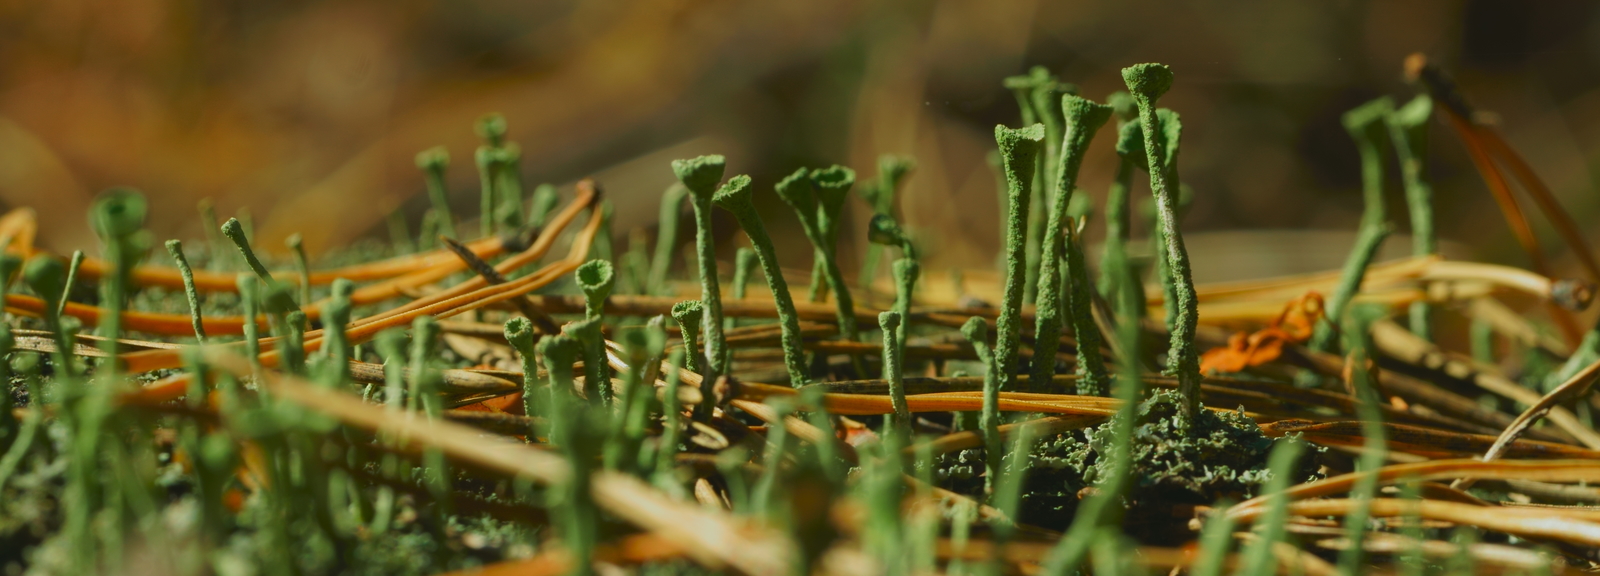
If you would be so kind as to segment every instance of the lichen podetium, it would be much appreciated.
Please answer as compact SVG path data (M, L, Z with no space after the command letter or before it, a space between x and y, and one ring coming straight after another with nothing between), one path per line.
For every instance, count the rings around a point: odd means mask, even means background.
M835 295L837 315L841 335L850 340L855 340L858 336L852 296L844 282L842 272L830 248L829 232L826 226L827 202L819 200L816 179L820 172L816 171L809 172L802 168L786 177L775 185L775 191L796 213L804 232L815 248L814 253L822 264L825 278ZM835 180L842 179L845 174L841 171L833 171L837 173ZM839 191L837 195L842 196L843 192ZM850 177L853 182L853 172Z
M1426 95L1420 95L1386 116L1386 121L1399 163L1410 215L1413 256L1435 255L1438 251L1433 212L1433 191L1427 179L1423 164L1427 151L1427 131L1433 107L1432 99ZM1411 304L1409 312L1409 327L1412 332L1425 340L1432 341L1431 318L1431 306L1425 299Z
M1342 117L1342 122L1356 144L1361 159L1364 209L1356 243L1346 261L1338 283L1328 301L1324 318L1316 327L1310 346L1314 350L1331 351L1335 344L1333 328L1343 321L1344 312L1359 290L1367 268L1375 258L1378 249L1391 231L1386 212L1384 196L1384 159L1388 141L1385 121L1393 110L1392 99L1381 97L1349 111Z
M459 238L454 226L454 219L448 204L448 192L445 176L449 161L448 151L440 145L418 153L415 159L416 165L424 172L425 182L431 208L436 216L436 225L440 234L453 238ZM425 235L422 240L428 240Z
M1152 193L1157 202L1160 224L1165 237L1166 255L1176 298L1167 306L1175 306L1177 311L1172 331L1168 364L1179 380L1179 392L1184 402L1184 414L1189 422L1194 422L1201 407L1199 395L1201 380L1198 351L1194 342L1198 317L1198 299L1194 288L1189 257L1177 224L1175 190L1170 190L1162 161L1166 156L1164 138L1150 136L1159 133L1154 104L1172 86L1173 74L1166 65L1146 63L1123 69L1122 75L1139 109L1141 127L1147 136L1144 140Z
M785 365L792 386L801 387L807 382L804 355L802 347L798 313L781 269L773 242L762 223L751 198L751 180L749 176L741 175L732 178L716 192L713 202L734 214L751 241L774 299L779 318Z
M903 318L898 311L890 310L879 314L879 321L882 334L882 353L883 379L887 381L893 410L891 421L891 428L903 446L910 440L912 428L911 419L904 387L903 357L904 341L898 337Z
M1026 259L1027 225L1035 162L1045 133L1043 124L1035 124L1026 128L1012 129L1002 125L995 128L995 136L1000 152L1008 189L1008 210L1006 220L1007 240L1005 248L1005 275L1002 305L996 322L997 330L993 365L999 389L1014 390L1017 386L1017 371L1019 356L1024 288L1026 281Z
M203 325L198 292L195 287L193 272L183 250L181 241L174 239L166 241L165 246L169 254L173 258L183 280L186 301L190 308L191 320L197 341L201 344L206 343L206 335ZM71 280L69 275L68 285L70 286Z
M1069 94L1061 98L1060 104L1065 121L1059 158L1053 171L1055 192L1045 230L1038 279L1034 358L1030 380L1030 386L1042 392L1054 376L1064 313L1061 306L1064 293L1072 314L1070 321L1078 340L1078 390L1102 395L1106 387L1104 361L1100 354L1100 335L1090 314L1087 272L1082 265L1081 246L1077 247L1079 265L1067 267L1067 285L1063 286L1060 266L1068 254L1067 242L1078 243L1065 234L1069 225L1068 206L1084 156L1095 134L1111 117L1113 108Z
M689 190L696 221L696 251L702 291L701 298L704 314L701 328L706 336L706 354L709 361L704 376L713 382L718 375L727 374L728 357L724 332L712 222L712 202L725 169L725 158L720 155L708 155L686 160L673 160L672 165L673 171L682 184Z
M969 342L980 361L986 368L983 386L983 398L979 422L980 431L986 451L985 472L985 494L992 494L994 489L994 479L998 473L1000 461L1000 453L998 449L1000 445L998 404L1000 381L995 365L993 352L988 343L988 325L985 319L976 316L968 319L959 330Z

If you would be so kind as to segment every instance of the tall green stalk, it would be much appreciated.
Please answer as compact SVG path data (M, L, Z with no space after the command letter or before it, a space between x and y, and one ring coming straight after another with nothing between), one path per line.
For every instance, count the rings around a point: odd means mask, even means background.
M668 285L668 276L679 234L680 209L683 199L688 193L688 189L680 183L672 185L663 194L661 200L656 242L650 266L648 292L661 294L670 293Z
M726 374L729 360L725 337L712 222L712 201L724 173L725 159L720 155L709 155L687 160L673 160L672 167L680 182L689 190L696 221L696 250L702 290L700 299L704 313L702 328L706 337L706 353L710 366L704 367L703 376L713 381L720 375Z
M1427 179L1424 166L1427 150L1427 132L1432 111L1432 99L1426 95L1420 95L1385 117L1399 162L1410 215L1414 256L1426 256L1438 254L1438 243L1433 210L1433 191ZM1411 304L1409 311L1409 326L1411 331L1424 340L1432 341L1431 319L1432 315L1431 306L1425 299Z
M1172 330L1168 367L1175 372L1179 385L1179 392L1184 401L1185 422L1197 422L1201 406L1199 397L1201 380L1198 351L1195 344L1198 315L1198 299L1194 288L1189 257L1178 227L1176 209L1176 189L1168 189L1168 175L1161 161L1167 157L1165 137L1151 137L1159 133L1155 107L1156 101L1171 87L1173 76L1170 68L1160 64L1140 64L1122 70L1123 77L1139 109L1141 126L1146 136L1144 144L1149 168L1152 193L1156 199L1162 232L1165 237L1166 261L1171 272L1175 298L1166 304L1177 311Z
M1071 310L1070 320L1078 341L1078 386L1081 392L1102 393L1106 387L1104 361L1100 354L1100 335L1092 317L1087 272L1082 261L1082 249L1066 230L1071 224L1067 211L1085 154L1095 134L1111 117L1113 108L1067 94L1059 102L1066 122L1057 165L1053 171L1055 192L1046 227L1038 281L1034 357L1030 381L1032 388L1043 390L1054 377L1063 320L1062 300L1064 295ZM1067 283L1063 286L1061 267L1063 260L1068 260ZM1068 258L1069 253L1076 253L1077 258Z
M841 270L829 247L829 235L823 224L822 214L825 210L811 176L806 169L802 168L789 175L775 185L775 191L796 213L803 231L814 246L814 254L823 267L825 278L835 295L837 321L840 327L840 333L848 340L856 340L858 336L853 300L844 280Z
M997 337L994 347L994 369L997 373L999 389L1012 390L1017 389L1017 370L1019 359L1024 285L1026 284L1026 235L1035 163L1045 133L1043 124L1036 124L1022 129L1011 129L1004 126L996 126L995 133L1007 179L1009 206L1006 224L1008 235L1006 249L1006 270L1002 303L996 323Z
M754 247L770 290L773 294L781 330L781 340L786 368L792 385L797 388L808 382L798 314L782 272L772 240L766 231L751 199L751 179L744 174L732 178L715 193L714 202L735 215Z

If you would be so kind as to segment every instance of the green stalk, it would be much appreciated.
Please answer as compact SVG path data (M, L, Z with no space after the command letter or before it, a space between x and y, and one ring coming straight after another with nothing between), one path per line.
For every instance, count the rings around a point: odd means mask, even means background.
M1096 493L1083 503L1066 532L1050 552L1042 566L1044 574L1059 576L1073 573L1083 561L1097 531L1120 524L1122 496L1131 484L1132 458L1131 453L1138 416L1137 408L1143 392L1138 313L1144 306L1137 278L1129 274L1113 277L1111 301L1119 318L1116 335L1124 354L1120 357L1117 395L1121 406L1111 424L1113 432L1112 471L1101 482ZM1106 266L1127 269L1126 256L1119 245L1111 253Z
M822 242L823 271L830 289L833 293L839 313L840 332L847 341L859 341L859 332L854 311L853 297L844 279L838 260L837 248L839 233L838 224L849 189L853 186L855 179L854 171L846 167L835 165L828 168L810 170L809 177L817 206L816 226Z
M678 395L678 388L681 383L681 374L686 356L685 351L681 348L670 353L664 380L663 419L663 431L657 445L655 459L655 475L658 482L670 482L676 486L676 481L671 479L671 473L676 464L676 456L680 439L680 430L683 426L681 408Z
M1328 302L1324 319L1317 324L1310 345L1313 350L1328 351L1333 347L1335 335L1332 323L1342 321L1344 313L1359 290L1366 271L1375 258L1382 243L1392 232L1392 226L1384 222L1371 225L1364 224L1358 235L1356 243L1348 257L1335 290Z
M817 386L809 386L801 389L799 395L801 403L809 410L807 418L809 423L823 433L824 438L836 438L833 419L824 408L826 390ZM817 442L815 446L819 467L830 486L836 488L843 485L846 475L846 466L839 456L839 446L833 442Z
M859 193L876 214L892 215L894 200L897 192L916 165L912 158L887 154L879 157L878 164L878 173L874 185L861 187ZM870 293L872 282L877 278L883 248L875 243L868 245L857 284L864 290Z
M798 313L781 270L772 240L765 230L752 201L750 185L751 179L744 174L730 179L714 196L714 202L735 215L754 247L769 287L773 294L781 328L781 340L785 361L791 385L798 388L808 381L801 338Z
M604 315L604 308L606 301L613 291L615 280L614 268L610 262L603 260L591 260L579 266L575 274L576 281L585 298L585 319L602 319Z
M537 368L535 358L535 347L536 339L532 322L524 317L513 317L504 324L504 334L508 343L518 352L523 376L523 397L524 413L531 418L542 414L535 390L537 383ZM537 431L531 428L528 432L528 440L532 441Z
M688 189L680 183L672 185L663 193L660 208L656 242L649 272L650 293L669 293L668 280L674 250L677 245L679 233L680 210L683 199L688 193Z
M1031 126L1041 122L1040 114L1034 106L1033 93L1042 84L1051 80L1047 69L1036 65L1029 74L1005 78L1002 85L1011 90L1019 105L1020 117L1023 126ZM1024 259L1025 279L1023 289L1023 303L1030 303L1034 301L1043 230L1045 222L1042 210L1026 215ZM1028 199L1034 205L1043 206L1043 192L1046 182L1043 171L1030 168L1030 172L1024 175L1031 185ZM1008 212L1015 197L1010 193L1009 183L1006 203ZM1002 229L1010 231L1010 227L1003 222ZM1011 177L1007 174L1007 182Z
M714 382L719 375L726 374L729 360L723 328L723 319L712 225L712 202L725 167L725 158L720 155L710 155L687 160L676 160L671 164L675 174L683 185L689 190L696 221L696 246L702 291L700 300L704 311L702 326L706 336L706 354L710 363L700 371L706 379Z
M520 168L521 149L519 145L511 141L497 150L496 161L498 168L496 177L497 205L495 214L497 223L505 230L516 230L522 226L522 186Z
M58 302L64 287L65 272L62 263L53 257L42 254L34 254L23 265L21 274L24 281L44 302L44 319L46 327L58 345L50 357L54 369L60 372L59 379L71 390L76 388L75 367L71 357L64 352L73 349L73 339L62 322Z
M585 320L567 326L574 328L574 334L586 345L585 360L585 390L590 393L590 402L610 402L615 395L610 380L611 371L606 359L604 338L602 332L604 324L604 306L614 287L615 281L614 270L610 262L603 260L591 260L579 266L574 276L585 297ZM598 397L591 394L598 391Z
M1179 392L1184 400L1185 422L1197 422L1201 406L1199 397L1201 380L1198 351L1194 342L1198 316L1198 301L1193 282L1189 257L1178 227L1176 211L1176 190L1168 188L1168 175L1161 162L1166 157L1167 138L1145 137L1145 146L1152 192L1156 199L1166 250L1166 261L1171 272L1175 298L1167 304L1178 311L1172 329L1169 369L1175 371L1179 384ZM1123 69L1123 77L1139 108L1141 126L1147 136L1159 133L1155 109L1156 100L1170 88L1173 77L1169 68L1159 64L1142 64ZM1178 127L1169 125L1168 130L1175 131Z
M581 352L584 365L584 380L583 391L588 402L592 404L601 404L610 401L611 393L602 332L603 325L600 318L588 318L569 323L562 327L562 333L578 341L581 345Z
M72 289L76 285L79 271L85 256L81 250L74 250L68 265L65 279L61 296L57 304L56 314L61 315L65 313L65 308L70 299ZM189 277L192 279L192 272Z
M390 237L390 242L395 255L413 254L416 250L411 238L404 214L401 210L397 209L390 212L386 218L387 227Z
M900 444L908 446L911 434L911 417L904 387L904 369L903 365L904 341L900 339L899 332L903 317L898 311L891 310L879 313L879 321L883 339L882 348L883 379L887 381L893 410L890 421L892 433L898 437Z
M1023 425L1016 430L1008 459L1009 467L1003 471L992 501L1001 514L991 521L992 540L991 573L999 573L998 568L1003 559L1003 551L1016 532L1016 520L1021 508L1022 494L1032 459L1031 451L1038 437L1038 431L1033 426Z
M344 278L337 278L331 286L331 296L323 312L323 331L325 339L324 352L325 372L323 376L329 386L341 386L349 377L349 360L353 349L345 330L351 320L353 305L351 299L355 284Z
M416 154L416 165L424 171L425 181L431 207L436 219L437 234L459 239L454 224L454 219L448 201L447 185L445 176L449 161L448 151L442 146L428 149ZM424 227L425 234L421 237L423 243L431 244L432 234Z
M288 287L275 279L253 252L246 232L238 219L229 219L222 227L222 231L236 246L250 268L266 287L264 305L268 313L280 316L300 310L289 291Z
M1433 191L1426 177L1424 166L1427 150L1427 132L1433 107L1431 98L1426 95L1419 95L1385 118L1400 166L1409 210L1413 243L1413 256L1437 255L1438 250L1433 211ZM1430 304L1424 299L1411 304L1409 311L1409 323L1411 331L1424 340L1432 341L1431 319L1432 313Z
M304 249L302 238L299 233L295 233L286 238L286 246L290 248L295 257L297 270L300 276L299 289L299 304L308 305L312 302L311 289L311 275L308 258Z
M184 254L181 241L174 239L166 241L165 246L169 254L175 261L183 281L186 300L190 310L191 323L198 342L202 345L206 343L206 333L203 325L198 292L195 286L193 273L189 262ZM71 275L69 271L69 288Z
M1062 298L1065 291L1071 312L1070 321L1078 341L1078 386L1080 391L1104 392L1106 386L1104 361L1100 354L1100 335L1091 315L1086 273L1081 247L1066 232L1070 222L1068 207L1084 157L1095 134L1111 117L1113 108L1068 94L1062 97L1060 105L1066 126L1054 175L1054 197L1045 231L1038 283L1034 354L1031 376L1032 388L1043 391L1056 372L1055 356L1059 347L1063 321ZM1067 260L1068 285L1062 286L1062 260Z
M531 226L544 226L549 216L553 212L560 200L559 194L553 185L547 183L537 186L531 195L528 202L529 206L526 222Z
M744 300L747 296L747 290L750 277L756 264L757 254L755 250L745 247L739 247L735 254L735 263L731 289L734 300Z
M476 148L474 159L479 172L480 188L480 237L486 238L492 236L495 230L496 184L499 168L499 162L497 150L487 145Z
M1256 540L1248 544L1242 552L1241 568L1235 573L1244 576L1263 576L1276 573L1276 559L1273 547L1283 539L1286 533L1285 526L1288 516L1289 498L1283 493L1293 484L1292 473L1300 455L1304 451L1305 443L1299 439L1287 439L1277 440L1268 458L1268 465L1271 475L1262 492L1269 495L1266 512L1256 525L1261 529Z
M842 204L843 195L855 176L849 169L836 166L826 171L807 171L802 168L789 175L775 185L775 191L796 213L803 231L814 247L814 256L821 265L827 282L835 294L836 316L841 336L852 342L859 338L852 297L832 248L829 212L838 213L831 207ZM859 373L865 374L859 357L853 357L852 361ZM829 186L823 187L818 182L827 182Z
M699 336L704 313L702 303L697 300L677 302L672 308L671 314L679 326L686 355L685 367L690 371L699 373L703 370L702 361L705 357L699 342Z
M1377 495L1378 481L1376 470L1387 462L1387 435L1379 405L1383 400L1376 390L1367 366L1370 360L1371 343L1368 330L1371 322L1387 314L1382 308L1361 308L1352 311L1345 323L1344 334L1347 348L1350 352L1351 384L1357 398L1356 409L1361 422L1365 440L1357 464L1357 471L1369 473L1359 478L1350 495L1358 504L1345 518L1345 537L1349 544L1338 556L1338 566L1340 575L1353 576L1361 572L1364 553L1363 542L1367 534L1367 521L1370 516L1370 500Z
M245 319L243 326L243 338L246 354L253 367L258 371L261 367L259 357L260 353L258 316L259 312L259 290L256 278L249 274L241 273L236 276L236 284L240 297L242 314Z
M995 482L1000 470L1000 446L998 400L1001 379L996 368L996 360L988 342L988 325L986 320L980 317L972 317L967 320L960 329L963 335L974 348L979 359L986 367L984 382L982 406L979 423L986 453L985 470L985 494L994 494Z
M1107 229L1098 288L1104 297L1111 299L1115 284L1120 276L1133 276L1137 273L1130 267L1113 268L1106 263L1111 261L1111 255L1113 251L1126 256L1126 248L1131 236L1131 205L1130 194L1134 170L1142 163L1143 151L1142 130L1137 122L1123 122L1119 127L1116 148L1119 158L1118 168L1108 192L1105 215ZM1131 106L1131 96L1124 95Z
M996 321L998 335L994 348L994 371L998 373L999 389L1012 390L1017 388L1017 371L1019 356L1024 288L1027 279L1025 252L1027 222L1035 162L1044 133L1043 124L1035 124L1024 129L1012 129L997 125L995 132L1007 178L1009 205L1007 220L1008 239L1006 249L1007 268L1001 309Z

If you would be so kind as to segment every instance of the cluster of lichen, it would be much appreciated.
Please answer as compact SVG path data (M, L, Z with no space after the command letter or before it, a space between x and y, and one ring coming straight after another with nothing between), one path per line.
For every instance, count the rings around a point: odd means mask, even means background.
M997 309L962 324L962 359L913 360L906 350L951 330L913 307L921 272L915 230L895 219L893 198L913 166L907 158L884 157L876 179L858 187L868 209L868 254L856 291L869 284L893 249L894 304L877 314L877 353L861 353L875 323L858 325L856 299L840 265L840 227L857 175L849 167L802 168L768 186L747 175L726 176L727 159L717 154L674 161L653 251L638 230L622 255L611 249L609 203L592 193L566 213L588 212L597 234L555 280L525 290L582 298L560 324L519 294L473 320L505 322L472 332L504 349L494 375L522 394L509 436L560 455L564 480L536 487L522 478L486 480L449 462L437 446L402 454L388 438L349 427L311 407L274 400L260 376L273 369L328 391L356 392L397 418L434 421L463 415L446 413L443 370L473 365L442 344L441 326L429 313L358 339L346 333L389 308L354 301L355 285L341 278L313 289L311 264L295 238L293 283L254 252L248 222L229 218L203 246L166 245L185 290L132 289L129 271L148 246L140 197L124 190L107 195L94 214L111 262L100 293L71 285L81 260L0 258L0 289L43 300L41 318L12 321L66 343L84 327L62 311L63 300L107 308L192 313L193 335L172 335L171 341L220 343L203 329L206 317L243 316L244 350L255 362L249 375L218 372L190 349L181 366L136 374L140 387L167 376L191 375L187 394L149 414L112 404L120 364L61 354L14 353L6 365L11 395L0 416L24 407L48 443L17 440L22 420L0 418L0 551L35 550L11 560L45 574L113 567L127 548L119 529L167 529L187 537L180 572L255 573L424 573L540 554L553 534L577 575L589 575L606 539L624 532L589 487L599 475L625 476L678 501L694 498L767 527L794 546L794 573L811 573L832 544L848 535L828 516L836 503L854 502L865 518L858 545L888 573L929 573L948 519L951 541L964 541L979 522L997 551L1028 524L1066 533L1039 564L1050 575L1077 571L1093 545L1097 566L1138 542L1171 544L1191 537L1187 524L1172 522L1173 507L1239 500L1316 477L1299 439L1270 439L1244 411L1217 411L1201 404L1197 333L1198 301L1178 220L1185 189L1178 179L1179 115L1155 105L1174 80L1166 66L1142 63L1122 71L1128 90L1097 104L1042 69L1006 81L1019 100L1024 126L995 128L1004 227L1003 289ZM1367 168L1369 211L1334 304L1312 347L1327 348L1378 244L1386 234L1376 140L1387 134L1399 143L1414 207L1428 202L1410 131L1426 110L1398 113L1383 100L1347 118ZM555 212L559 197L550 185L523 194L518 150L502 117L479 121L480 240L521 249ZM440 244L463 261L434 280L495 286L529 278L485 261L457 241L457 220L446 205L448 153L434 148L417 155L432 205L416 238L397 217L389 246L361 245L324 257L318 267L406 254ZM756 194L771 194L792 208L814 258L810 300L833 300L833 328L804 332L776 242L755 210ZM1092 215L1076 179L1095 135L1115 114L1119 170L1105 208L1108 238L1097 275L1089 266L1081 226ZM1073 354L1076 394L1101 398L1094 427L1036 438L1037 414L1000 408L1002 392L1058 394L1059 351ZM757 266L771 294L777 323L764 327L728 312L713 226L718 208L732 213L749 247L736 250L731 298L743 301ZM982 401L950 415L912 414L910 376L929 366L943 377L957 367L982 373ZM856 447L834 442L853 426L821 408L853 398L825 396L830 378L866 379L889 399L885 416L857 418L874 430ZM1154 266L1142 270L1128 253L1134 170L1149 172ZM730 404L754 364L799 390L769 391L759 407ZM782 362L751 362L734 354L733 334L740 330L773 336ZM906 498L930 498L936 486L967 496L946 517L906 515ZM200 296L192 273L197 268L238 271L237 294ZM691 270L675 279L671 271L685 202L693 217ZM1278 517L1246 551L1246 574L1257 574L1284 526ZM1147 326L1143 276L1157 278L1168 308L1163 320ZM977 447L935 455L933 432L977 435ZM1146 393L1143 371L1162 364L1178 391ZM1231 547L1224 524L1202 547L1200 555L1216 563ZM382 365L382 375L357 386L347 359ZM653 306L648 315L618 316L614 303L632 295ZM247 487L233 473L252 456L267 480ZM807 346L828 337L849 350L847 364ZM677 561L650 563L645 571L694 574L699 567ZM276 366L262 365L261 327L271 330ZM1382 443L1378 410L1365 405L1369 439ZM1356 369L1350 384L1375 406L1364 371ZM114 465L124 485L98 478L92 464ZM950 571L996 573L1002 558L998 553L981 565ZM222 499L235 486L252 492L231 510ZM1160 352L1147 346L1153 334L1171 338ZM1367 451L1362 467L1381 465L1382 453ZM320 327L320 351L301 345ZM541 518L506 520L506 508ZM3 285L20 267L26 283ZM1364 342L1344 346L1361 359Z

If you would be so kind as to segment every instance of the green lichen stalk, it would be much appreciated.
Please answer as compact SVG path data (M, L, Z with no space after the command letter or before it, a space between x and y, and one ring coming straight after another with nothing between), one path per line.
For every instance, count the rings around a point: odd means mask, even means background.
M610 262L603 260L591 260L579 266L575 274L576 281L585 298L585 319L598 319L604 318L604 307L613 290L615 282L614 268Z
M773 243L757 213L751 199L751 179L744 174L730 179L714 196L714 202L735 215L753 245L770 290L773 294L781 328L781 340L786 367L792 387L802 387L808 380L802 346L798 314L782 272Z
M524 413L530 417L544 414L535 389L538 383L535 345L537 341L532 322L524 317L514 317L506 322L503 331L507 341L517 352L523 376L523 399ZM530 441L537 430L530 429L528 435Z
M809 173L803 168L791 174L775 185L775 191L796 213L804 232L813 245L815 257L821 262L825 279L834 292L840 333L847 340L856 340L858 336L853 300L850 292L844 283L843 274L831 249L830 234L824 224L823 214L827 211L826 202L819 198L833 193L818 189L815 185L815 172Z
M1017 369L1019 360L1024 286L1026 282L1026 234L1034 167L1044 133L1043 124L1036 124L1019 130L997 125L995 131L1008 186L1008 202L1005 282L1001 308L996 321L997 335L994 351L993 371L997 373L999 389L1013 390L1017 388Z
M960 329L963 335L973 347L980 360L987 368L983 384L983 401L980 414L979 425L986 450L985 473L985 494L992 494L995 487L995 479L999 472L1001 443L999 429L998 395L1000 390L1001 379L997 370L994 354L988 343L988 325L986 320L980 317L972 317L967 320Z
M423 170L426 188L438 233L451 238L459 238L454 225L454 218L449 207L447 187L445 176L449 161L448 151L442 147L434 147L418 153L415 160L418 167ZM424 243L428 242L432 235L425 230L421 238Z
M692 372L699 372L703 369L702 362L705 357L699 341L699 337L704 313L702 303L696 299L675 303L671 310L671 315L679 326L684 348L687 354L685 363L685 367Z
M666 294L670 292L667 282L674 250L677 245L681 205L684 197L688 195L688 189L680 183L672 185L663 193L660 208L656 241L650 265L649 278L651 292Z
M191 321L197 341L203 345L206 341L206 335L200 310L199 294L195 287L193 273L189 263L183 252L181 241L173 239L166 242L165 246L170 256L174 259L184 283L185 298L190 309Z
M899 338L899 331L903 319L899 312L891 310L879 313L879 323L883 334L882 349L883 379L888 382L889 392L893 409L891 425L894 434L899 435L902 445L909 440L911 432L911 414L908 406L904 384L904 370L903 363L904 341Z
M1384 197L1384 162L1388 137L1385 120L1393 110L1392 100L1384 96L1352 110L1344 115L1343 123L1357 145L1362 165L1364 211L1356 243L1347 259L1338 283L1328 301L1324 320L1317 325L1311 344L1312 349L1329 351L1335 343L1333 336L1335 326L1342 322L1344 313L1359 290L1367 268L1375 258L1378 250L1393 229L1387 220Z
M303 244L302 238L299 233L295 233L286 238L285 243L295 255L296 266L300 277L299 286L299 302L303 305L308 305L312 302L310 270L309 262Z
M1050 207L1038 280L1034 359L1030 380L1034 388L1045 387L1055 374L1055 357L1063 327L1063 296L1071 310L1070 321L1078 340L1079 390L1104 393L1105 385L1105 366L1099 350L1100 337L1090 312L1087 272L1084 268L1081 247L1066 230L1071 225L1068 207L1085 154L1095 134L1111 117L1113 108L1067 94L1059 102L1065 118L1065 130L1056 169L1054 201ZM1068 263L1066 286L1062 285L1061 264ZM1068 253L1078 256L1069 259Z
M1171 87L1173 76L1169 68L1160 64L1141 64L1123 69L1123 77L1139 108L1141 126L1146 135L1145 146L1152 192L1156 200L1166 249L1166 259L1172 278L1175 299L1168 302L1168 307L1175 307L1177 311L1172 330L1168 367L1175 372L1179 382L1179 392L1184 402L1184 415L1192 423L1201 408L1199 397L1201 378L1195 338L1198 316L1198 299L1194 288L1189 257L1178 227L1176 209L1176 189L1169 189L1167 175L1161 160L1167 157L1165 138L1149 136L1159 133L1154 103Z
M1142 164L1143 156L1142 130L1137 122L1130 121L1120 124L1116 148L1119 158L1118 169L1108 193L1105 212L1106 236L1101 262L1101 272L1098 288L1104 297L1112 299L1117 283L1136 279L1137 273L1126 257L1128 243L1131 237L1131 206L1130 195L1133 172ZM1143 289L1141 284L1137 290L1139 298L1143 299ZM1131 96L1123 95L1131 106ZM1136 313L1135 318L1141 317L1143 313ZM1112 262L1119 263L1113 267Z
M916 165L911 158L894 155L882 155L878 161L878 173L875 181L869 186L864 186L859 189L859 193L876 214L892 215L894 200L897 192ZM883 248L876 244L869 244L863 259L862 270L858 278L858 285L865 290L870 290L871 284L877 277Z
M1433 191L1427 179L1423 163L1427 152L1427 131L1432 113L1432 99L1426 95L1420 95L1385 117L1399 163L1409 211L1414 256L1428 256L1438 253L1438 243L1433 210ZM1409 327L1412 332L1425 340L1432 340L1431 320L1432 316L1431 306L1425 299L1411 304L1409 311Z
M711 380L727 372L728 356L723 327L723 318L712 223L712 202L725 169L725 158L720 155L709 155L687 160L674 160L672 165L675 175L689 191L696 222L696 251L701 284L701 301L704 314L702 325L706 338L706 354L710 365L702 368L702 375Z

